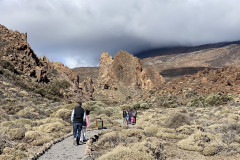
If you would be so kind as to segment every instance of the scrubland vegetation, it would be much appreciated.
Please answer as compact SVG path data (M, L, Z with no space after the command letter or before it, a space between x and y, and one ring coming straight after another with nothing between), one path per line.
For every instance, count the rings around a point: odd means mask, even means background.
M153 108L148 109L148 107L140 108L141 104L136 103L121 105L120 107L125 109L138 108L138 113L137 124L133 126L118 125L113 127L108 131L102 133L96 142L90 140L87 147L94 151L87 153L95 158L112 160L123 159L166 159L166 157L170 159L193 159L197 157L200 159L219 159L226 158L230 159L240 153L240 143L239 139L240 131L240 125L239 121L240 117L240 105L237 99L231 95L215 94L196 99L195 99L193 103L192 98L185 104L195 104L193 105L179 105L179 102L173 103L172 98L170 98L171 104L170 106L165 103ZM168 97L162 101L169 101ZM178 105L177 107L172 107L172 105ZM202 105L195 105L196 104L204 104Z
M72 125L70 119L72 111L77 105L76 103L67 104L43 97L42 95L35 92L30 92L25 90L21 87L15 86L15 84L10 81L8 81L1 77L0 86L1 86L0 95L1 98L0 103L1 106L0 111L0 159L25 159L32 157L45 147L50 145L55 140L72 133ZM107 129L119 123L113 121L121 116L118 109L109 107L102 103L97 101L83 103L83 107L91 111L89 117L91 124L90 129L95 128L95 117L100 116L104 121L104 125Z
M138 160L141 159L191 159L200 158L209 159L234 158L235 155L240 154L240 107L238 95L233 95L218 93L207 95L200 95L191 90L184 91L183 97L173 94L159 94L154 90L150 90L147 96L136 101L131 101L123 103L119 103L106 101L90 101L83 103L83 108L89 111L90 129L95 129L95 117L101 117L104 122L104 128L109 129L99 134L99 139L95 141L89 140L87 144L87 153L92 157L102 160L125 159L123 160L134 159ZM72 132L72 126L70 120L71 112L78 105L74 103L68 104L59 101L63 96L61 90L66 90L70 87L67 81L55 81L49 84L31 83L27 77L19 75L17 70L10 64L6 61L1 61L0 78L0 159L27 159L35 154L45 146L53 143L53 141L69 134ZM121 125L123 109L137 109L138 113L137 124L132 126Z

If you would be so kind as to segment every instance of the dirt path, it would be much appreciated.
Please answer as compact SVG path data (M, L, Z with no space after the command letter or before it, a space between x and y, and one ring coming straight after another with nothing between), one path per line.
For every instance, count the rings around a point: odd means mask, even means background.
M85 159L86 155L85 154L85 150L86 144L80 145L77 146L73 145L73 136L71 136L54 145L41 156L37 159L40 160L74 160ZM87 131L87 139L88 139L101 132L103 131L101 130L93 130L91 131ZM123 123L122 119L117 119L118 122L123 125L125 126L127 125ZM132 128L134 125L129 124L128 126Z
M86 144L75 146L73 144L73 137L71 136L54 145L47 151L41 156L37 159L40 160L75 160L84 159L85 157L85 150ZM87 131L86 137L88 139L101 132L101 130L94 130L90 131Z

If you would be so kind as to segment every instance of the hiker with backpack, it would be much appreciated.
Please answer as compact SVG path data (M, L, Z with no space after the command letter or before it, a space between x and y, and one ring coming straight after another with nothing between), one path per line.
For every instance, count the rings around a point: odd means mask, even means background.
M80 139L80 141L84 143L84 142L88 141L86 139L86 128L90 126L90 125L87 115L89 115L90 112L87 110L85 112L86 118L85 116L85 121L83 121L82 130L82 135L83 135Z
M128 121L131 125L131 119L133 115L132 110L129 110L128 114L129 118Z
M83 126L83 122L86 121L86 115L84 109L82 107L82 102L78 102L78 106L74 109L73 110L71 116L71 120L73 123L73 135L74 139L73 144L75 145L84 144L80 141L82 126ZM77 134L78 131L78 136Z
M127 119L126 121L127 113L127 112L124 108L123 113L123 123L126 123Z

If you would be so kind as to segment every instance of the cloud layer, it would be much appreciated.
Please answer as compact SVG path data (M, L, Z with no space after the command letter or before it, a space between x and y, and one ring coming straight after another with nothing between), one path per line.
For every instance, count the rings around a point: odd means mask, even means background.
M160 47L184 45L190 46L216 42L227 41L240 40L240 1L238 0L139 0L45 0L0 0L0 23L11 29L28 33L28 41L36 53L40 56L46 55L50 60L62 62L69 67L86 66L97 66L102 50L114 55L120 50L125 50L134 53L144 50Z

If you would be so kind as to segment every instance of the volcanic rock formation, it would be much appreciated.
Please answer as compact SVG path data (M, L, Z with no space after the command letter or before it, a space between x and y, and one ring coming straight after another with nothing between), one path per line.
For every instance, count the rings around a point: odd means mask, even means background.
M71 84L70 91L72 94L77 95L76 100L87 96L83 96L83 91L79 87L79 78L76 73L69 68L65 66L61 63L57 63L51 62L44 56L43 58L38 57L31 48L27 41L27 33L24 34L17 31L13 31L8 29L4 26L0 24L0 62L1 66L4 66L9 68L8 65L11 65L15 73L27 76L27 77L31 77L31 80L38 83L43 83L43 84L58 80L65 80ZM90 95L87 92L86 95Z
M143 69L140 59L137 58L125 51L120 51L114 56L114 60L107 52L103 52L100 60L100 64L98 82L97 87L100 92L107 97L110 97L116 100L127 99L137 95L143 90L156 89L160 87L164 81L163 77L153 68L149 68Z

